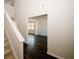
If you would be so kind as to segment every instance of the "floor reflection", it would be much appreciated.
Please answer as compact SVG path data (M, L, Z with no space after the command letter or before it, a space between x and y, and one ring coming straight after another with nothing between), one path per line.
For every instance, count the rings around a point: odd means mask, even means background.
M29 33L28 37L27 42L31 47L33 47L35 43L35 39L34 35L30 35Z

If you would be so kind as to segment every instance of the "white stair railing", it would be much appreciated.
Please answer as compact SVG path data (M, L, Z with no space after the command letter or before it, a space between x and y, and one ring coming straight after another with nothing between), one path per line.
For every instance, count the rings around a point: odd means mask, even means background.
M5 29L7 33L7 35L9 39L10 44L14 55L16 59L23 59L23 45L24 39L19 31L15 25L7 11L5 9L4 14L4 21Z

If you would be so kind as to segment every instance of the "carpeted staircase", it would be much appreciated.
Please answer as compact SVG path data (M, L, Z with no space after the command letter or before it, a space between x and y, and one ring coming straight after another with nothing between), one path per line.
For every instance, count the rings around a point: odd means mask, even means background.
M15 59L14 55L13 54L8 40L6 33L4 31L4 59Z

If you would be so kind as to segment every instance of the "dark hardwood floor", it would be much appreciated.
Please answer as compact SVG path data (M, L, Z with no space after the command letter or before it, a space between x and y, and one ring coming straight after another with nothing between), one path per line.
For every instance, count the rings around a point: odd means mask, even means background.
M51 56L47 54L47 37L45 36L35 35L37 36L33 35L29 35L27 42L29 44L24 43L24 59L58 59L56 58Z

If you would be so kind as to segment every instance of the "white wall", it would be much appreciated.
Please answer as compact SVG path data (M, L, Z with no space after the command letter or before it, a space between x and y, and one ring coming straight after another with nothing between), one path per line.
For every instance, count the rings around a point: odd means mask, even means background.
M29 17L37 16L43 14L48 13L48 52L52 54L54 54L58 56L62 57L66 59L73 59L73 49L74 51L73 47L74 49L73 45L74 46L73 42L74 44L73 40L74 42L74 37L73 33L74 35L73 24L74 15L73 10L74 10L73 6L74 8L73 2L75 1L71 0L17 0L16 3L16 18L18 21L18 25L19 29L22 34L24 38L26 38L27 28L27 22L29 21L27 21ZM44 2L45 6L44 8L41 7Z
M15 2L16 6L15 4L15 10L17 22L18 24L17 23L18 27L18 28L25 39L27 42L26 38L27 40L27 22L29 21L27 21L29 17L31 17L39 15L46 14L47 13L47 9L44 7L48 7L46 6L47 0L16 0L16 4Z
M72 0L49 0L48 3L48 53L57 55L58 56L62 57L66 59L74 59L74 1Z
M24 38L25 40L27 37L27 18L28 20L27 13L28 15L27 8L27 0L16 0L15 10L15 14L17 22L17 25L19 30Z
M40 16L42 17L38 17L36 18L37 24L37 31L36 29L37 35L42 35L47 36L47 16Z
M29 17L32 17L40 15L47 14L47 7L46 9L47 5L46 2L47 4L47 0L27 0L27 5L28 3L27 7L28 6Z

